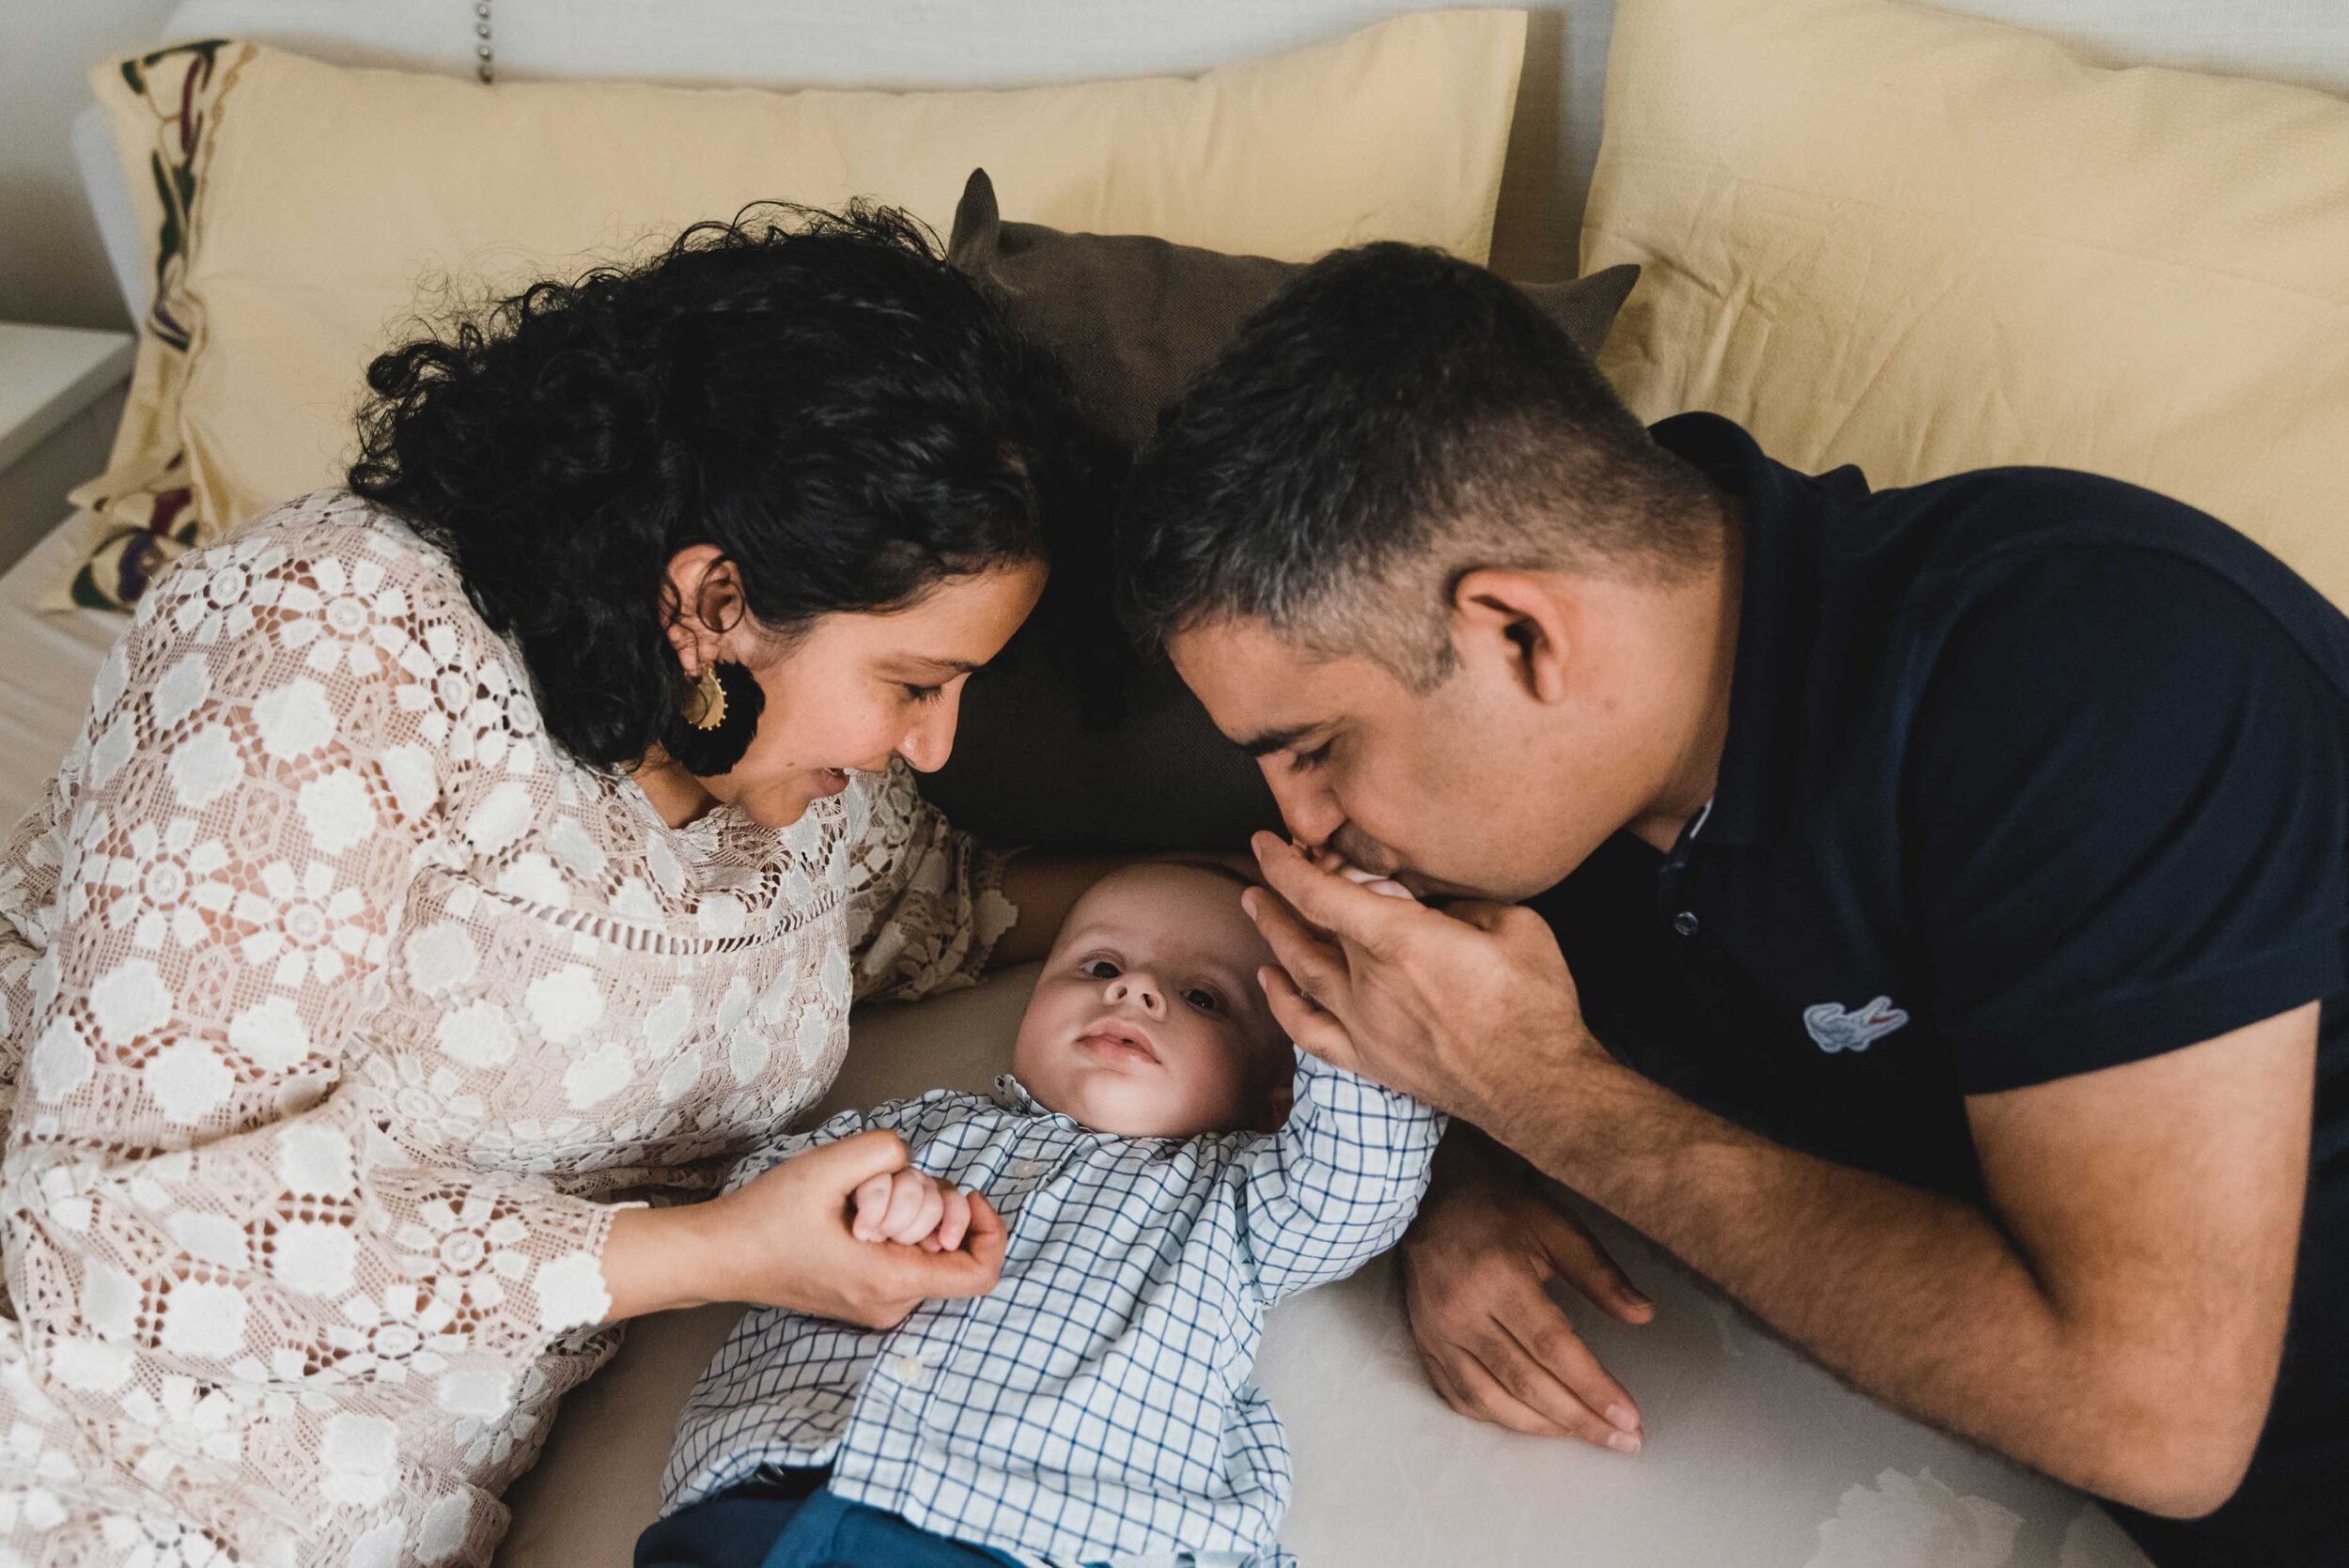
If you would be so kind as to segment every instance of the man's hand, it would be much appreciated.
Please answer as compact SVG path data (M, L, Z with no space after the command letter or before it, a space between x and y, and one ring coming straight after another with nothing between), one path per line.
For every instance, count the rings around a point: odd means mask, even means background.
M1640 1414L1629 1394L1598 1365L1546 1287L1563 1280L1605 1312L1626 1323L1644 1324L1655 1312L1576 1217L1558 1209L1455 1128L1439 1156L1437 1177L1401 1250L1407 1310L1423 1367L1438 1391L1455 1411L1527 1435L1574 1437L1624 1453L1637 1453L1642 1441Z
M1461 1117L1509 1143L1515 1122L1554 1105L1576 1066L1605 1055L1582 1024L1576 988L1555 939L1540 917L1521 908L1464 901L1440 911L1380 893L1316 864L1276 834L1258 833L1252 844L1268 890L1249 890L1242 900L1280 964L1258 974L1274 1016L1299 1047L1330 1062Z
M851 1233L861 1241L910 1244L930 1252L949 1251L958 1247L969 1229L972 1212L970 1195L911 1167L873 1175L857 1188L851 1198Z

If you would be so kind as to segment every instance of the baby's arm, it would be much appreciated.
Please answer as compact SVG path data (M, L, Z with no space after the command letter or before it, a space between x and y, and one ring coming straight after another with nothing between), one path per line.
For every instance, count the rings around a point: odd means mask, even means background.
M1299 1052L1294 1109L1279 1134L1261 1140L1244 1158L1243 1239L1267 1302L1346 1276L1398 1241L1416 1211L1446 1119L1425 1105Z

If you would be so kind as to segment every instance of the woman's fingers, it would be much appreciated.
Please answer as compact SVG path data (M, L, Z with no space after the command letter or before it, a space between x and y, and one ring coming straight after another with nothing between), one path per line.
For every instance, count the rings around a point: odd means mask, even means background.
M952 1250L959 1248L968 1230L971 1217L971 1196L957 1188L948 1188L942 1190L942 1213L933 1240L940 1250Z
M859 1241L872 1242L882 1238L884 1223L894 1192L894 1181L890 1173L882 1173L869 1177L856 1187L849 1200L852 1212L851 1232Z
M906 1169L910 1159L905 1141L894 1130L873 1129L818 1146L793 1157L802 1179L821 1182L845 1197L869 1177Z

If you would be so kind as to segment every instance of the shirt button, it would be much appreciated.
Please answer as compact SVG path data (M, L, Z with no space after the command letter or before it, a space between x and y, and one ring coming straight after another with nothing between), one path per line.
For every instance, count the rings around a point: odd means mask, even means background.
M929 1371L918 1356L908 1353L892 1357L892 1368L898 1381L910 1387L918 1388L926 1384Z
M1683 910L1674 916L1672 924L1675 932L1684 938L1692 937L1697 934L1701 927L1699 917L1691 910Z
M1016 1180L1033 1180L1045 1174L1051 1169L1049 1162L1031 1159L1020 1159L1013 1162L1009 1168L1009 1172Z

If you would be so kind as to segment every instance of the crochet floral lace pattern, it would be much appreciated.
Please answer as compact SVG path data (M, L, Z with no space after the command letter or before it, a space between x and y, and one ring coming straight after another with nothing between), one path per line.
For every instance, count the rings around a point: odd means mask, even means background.
M0 1554L46 1562L486 1563L506 1522L497 1495L533 1458L556 1402L612 1351L599 1255L616 1198L704 1193L821 1095L842 1058L851 1001L966 984L1010 919L996 867L918 798L902 765L820 803L779 833L723 809L675 831L628 781L575 765L541 733L526 671L471 609L448 562L395 520L348 494L322 491L189 555L155 582L98 678L89 720L47 795L0 853L0 1092L14 1095L0 1184L10 1318L0 1319Z

